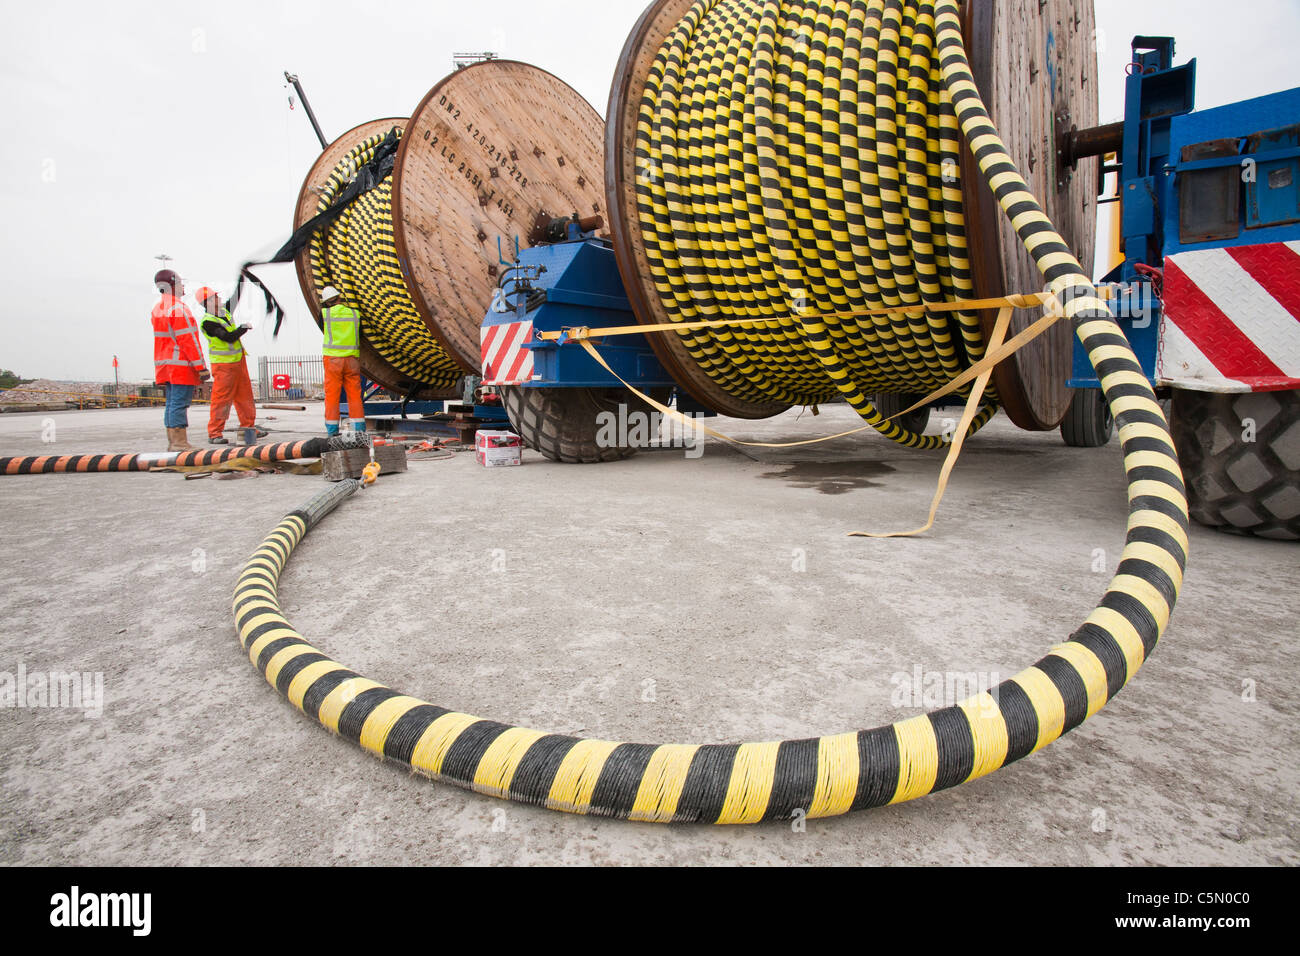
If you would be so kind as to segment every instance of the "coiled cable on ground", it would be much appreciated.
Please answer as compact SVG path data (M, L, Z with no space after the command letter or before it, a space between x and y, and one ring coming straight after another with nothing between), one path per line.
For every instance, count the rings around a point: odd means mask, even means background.
M1078 629L1034 664L995 687L951 706L874 729L799 740L722 744L644 744L586 739L511 726L424 702L360 676L313 647L283 618L278 601L278 579L295 547L318 519L317 510L292 512L271 532L244 567L232 600L240 642L259 671L300 710L376 755L478 792L561 810L656 822L747 823L803 815L818 817L903 801L978 778L1042 748L1096 713L1122 688L1155 649L1177 598L1186 561L1188 516L1181 474L1162 411L1119 327L1020 176L983 107L964 53L955 0L908 4L913 22L932 24L942 76L957 118L986 179L1082 341L1118 427L1128 484L1129 526L1118 568L1098 605ZM882 2L867 9L883 25L886 14L903 23L901 2Z

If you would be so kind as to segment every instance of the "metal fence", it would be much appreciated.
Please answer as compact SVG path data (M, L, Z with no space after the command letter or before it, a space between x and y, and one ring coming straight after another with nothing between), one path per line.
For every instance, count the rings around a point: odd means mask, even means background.
M265 401L313 399L324 397L324 370L322 356L263 356L258 358L258 400Z

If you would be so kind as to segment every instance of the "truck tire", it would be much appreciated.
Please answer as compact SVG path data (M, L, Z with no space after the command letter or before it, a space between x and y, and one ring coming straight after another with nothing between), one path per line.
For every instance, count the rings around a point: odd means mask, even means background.
M1065 443L1072 447L1100 447L1108 444L1114 434L1114 425L1112 415L1100 389L1076 389L1060 426L1060 433Z
M878 393L870 397L872 402L878 412L887 418L895 415L923 397L923 394ZM916 434L923 433L928 424L931 410L929 406L924 406L894 420L900 427Z
M638 449L630 445L597 442L602 425L597 419L601 412L611 412L618 417L620 404L630 413L634 411L650 414L653 410L625 388L568 388L503 386L500 390L504 407L514 429L527 445L553 461L571 463L593 463L619 460L631 457ZM648 393L666 404L672 389L651 389Z
M1300 390L1223 394L1177 389L1173 394L1171 430L1187 487L1191 517L1198 523L1223 530L1282 540L1300 540Z

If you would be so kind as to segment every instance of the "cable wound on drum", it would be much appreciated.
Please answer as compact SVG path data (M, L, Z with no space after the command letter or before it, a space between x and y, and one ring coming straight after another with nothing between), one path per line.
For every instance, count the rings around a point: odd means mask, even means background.
M649 71L637 125L637 206L648 266L670 320L683 322L742 316L777 323L680 333L686 348L710 378L732 395L750 401L813 405L841 396L886 436L912 447L939 448L947 439L917 435L880 416L867 396L881 392L927 393L943 385L984 354L985 340L974 313L926 313L924 305L972 297L974 291L959 181L960 131L935 55L934 19L917 17L912 4L871 16L865 3L758 3L751 0L699 0L668 36ZM845 313L916 304L913 314L865 317ZM989 394L971 430L981 427L997 410L997 395Z
M328 227L315 235L310 245L311 278L317 289L333 284L362 312L362 335L382 358L414 381L433 388L453 388L466 372L426 327L413 302L395 250L392 208L392 177L390 172L377 187L362 194ZM316 213L326 210L364 164L370 162L386 135L402 135L398 126L389 134L371 136L357 145L337 164L322 187Z

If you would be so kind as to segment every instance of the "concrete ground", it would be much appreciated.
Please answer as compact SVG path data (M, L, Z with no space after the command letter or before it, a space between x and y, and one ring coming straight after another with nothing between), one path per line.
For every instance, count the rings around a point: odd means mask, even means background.
M0 672L102 671L104 713L34 708L0 709L0 862L12 864L916 863L1133 864L1295 864L1300 861L1297 547L1194 528L1185 588L1161 647L1115 702L1047 749L988 777L909 803L798 826L668 827L572 816L495 800L416 777L330 735L275 693L239 650L229 604L239 566L281 516L321 488L321 478L296 476L190 481L169 473L0 477L5 533ZM693 742L781 739L879 726L931 708L935 683L971 674L984 686L1011 676L1072 633L1100 597L1121 551L1126 512L1119 448L1069 449L1055 433L1024 433L1001 417L968 443L933 531L915 540L848 538L846 530L903 530L923 521L940 463L932 454L904 450L869 432L811 448L738 452L712 441L697 460L665 450L602 466L555 465L527 452L523 468L483 470L470 454L416 463L346 503L302 543L281 583L286 616L317 646L362 674L437 704L539 729L619 740ZM161 449L159 410L0 414L0 455ZM760 422L720 421L721 430L769 442L819 435L857 423L844 406ZM317 432L320 406L301 412L265 411L275 439ZM195 408L190 435L201 436L207 412Z

